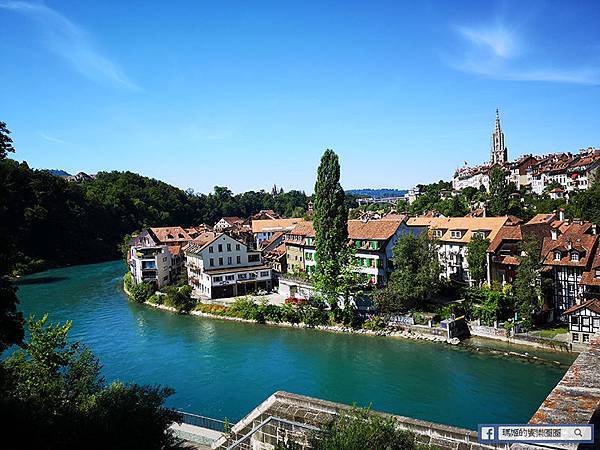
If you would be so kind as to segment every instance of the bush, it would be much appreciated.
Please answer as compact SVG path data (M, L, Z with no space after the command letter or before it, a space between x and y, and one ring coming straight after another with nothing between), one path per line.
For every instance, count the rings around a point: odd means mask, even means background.
M382 331L386 329L387 325L387 324L384 318L380 316L374 316L369 319L365 320L365 321L362 326L366 329L373 331Z
M138 284L132 284L128 289L129 295L135 302L139 303L143 303L147 301L155 292L153 286L149 284L145 283Z
M398 429L396 421L393 417L379 415L368 410L354 407L349 411L340 414L321 431L312 436L310 444L315 450L353 450L376 449L399 450L409 450L427 448L418 444L413 433Z
M234 303L230 306L229 310L232 316L241 318L249 320L254 320L256 316L256 312L257 306L250 298L246 297L240 297L234 301Z
M282 321L294 324L300 323L301 319L297 308L295 308L292 304L286 303L280 308Z
M188 313L195 305L195 300L191 298L192 287L188 285L180 288L173 286L169 286L162 289L164 300L164 305L174 308L180 313Z

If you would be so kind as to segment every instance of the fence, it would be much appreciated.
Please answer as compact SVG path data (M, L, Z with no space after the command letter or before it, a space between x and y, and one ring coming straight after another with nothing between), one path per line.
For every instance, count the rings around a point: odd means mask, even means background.
M226 422L224 421L208 417L198 415L181 411L177 411L181 416L182 423L221 432L226 432Z
M271 416L269 416L247 433L227 447L227 450L249 450L253 449L252 441L253 437L261 442L275 446L292 442L300 449L308 448L308 434L319 430L318 428L310 425Z

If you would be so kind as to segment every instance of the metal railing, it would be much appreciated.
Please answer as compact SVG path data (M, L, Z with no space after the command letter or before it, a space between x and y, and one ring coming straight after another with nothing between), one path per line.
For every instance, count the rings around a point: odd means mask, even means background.
M181 423L222 432L226 432L226 422L224 421L208 417L185 412L181 411L176 412L181 415Z
M306 440L308 432L315 432L320 431L318 427L271 416L269 416L258 425L227 447L227 450L242 449L251 449L251 440L254 435L259 432L268 425L274 425L278 430L276 434L271 437L275 438L280 443L286 443L285 438L287 434L303 434ZM300 446L304 448L306 446Z

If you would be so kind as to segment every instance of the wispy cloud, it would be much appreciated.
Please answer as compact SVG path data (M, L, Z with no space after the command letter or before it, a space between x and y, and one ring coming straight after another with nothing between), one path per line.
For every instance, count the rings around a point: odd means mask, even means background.
M537 81L570 83L588 85L600 85L600 69L597 65L583 66L566 66L555 62L539 61L534 56L535 50L525 43L524 37L518 33L518 29L507 27L500 19L492 23L470 26L463 25L453 27L454 32L460 39L460 44L451 57L445 58L450 65L458 70L495 79L521 81Z
M47 133L41 132L40 131L39 135L41 138L49 142L53 143L64 144L68 144L67 142L63 140L46 134Z
M11 11L22 14L37 23L43 34L43 43L50 50L59 56L77 71L86 77L100 83L109 83L124 88L135 90L139 90L138 86L130 80L116 64L98 51L93 44L92 38L83 28L76 24L60 13L42 3L11 0L0 0L0 9Z

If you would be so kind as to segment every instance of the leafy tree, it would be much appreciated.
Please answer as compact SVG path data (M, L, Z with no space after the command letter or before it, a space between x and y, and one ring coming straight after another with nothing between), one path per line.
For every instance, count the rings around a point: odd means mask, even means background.
M68 334L72 323L60 325L47 324L47 315L42 320L29 320L30 339L25 347L13 353L0 367L2 371L0 390L0 418L6 430L11 430L3 436L3 448L86 449L122 449L137 448L160 449L175 448L178 443L169 429L170 425L179 418L178 414L162 406L166 398L173 393L172 389L116 383L106 387L100 373L100 363L91 351L77 342L69 343Z
M524 237L521 246L521 255L519 258L520 263L516 271L516 275L513 287L515 296L516 306L522 318L527 321L532 321L535 314L541 309L543 300L541 293L540 276L541 262L540 258L541 250L541 243L539 239L532 235Z
M348 232L347 225L348 209L345 203L345 195L340 183L340 169L338 157L332 150L327 149L322 156L318 170L315 188L314 219L316 255L318 263L317 268L317 277L319 288L322 293L331 299L336 299L339 288L338 278L341 274L345 256L344 248L348 245ZM332 306L338 303L334 300Z
M319 450L353 450L376 449L401 450L423 449L428 447L418 443L413 433L399 429L395 419L391 416L380 415L369 410L355 407L350 410L341 412L334 420L313 436L310 443L312 448Z
M7 127L5 122L0 121L0 159L6 159L7 153L16 151L15 150L12 144L13 142L9 135L11 134Z
M489 239L486 238L480 235L475 235L467 245L467 253L466 257L468 263L471 280L477 284L481 284L486 279L487 273L487 249L489 245Z
M492 216L501 216L507 214L510 198L511 191L506 179L506 175L504 171L496 167L492 169L490 176L490 212Z
M441 270L435 242L430 239L427 233L423 232L418 236L408 234L400 237L395 245L393 253L394 270L391 275L388 287L389 291L380 294L386 308L390 310L397 307L396 312L415 307L421 302L439 292L440 288L440 278Z
M132 285L128 287L129 297L130 295L131 299L138 303L143 303L147 301L152 295L155 291L153 285L143 282L138 284L133 283Z

